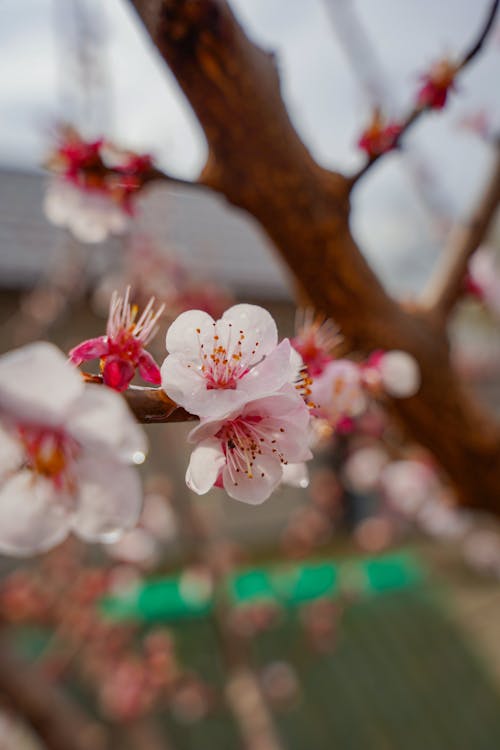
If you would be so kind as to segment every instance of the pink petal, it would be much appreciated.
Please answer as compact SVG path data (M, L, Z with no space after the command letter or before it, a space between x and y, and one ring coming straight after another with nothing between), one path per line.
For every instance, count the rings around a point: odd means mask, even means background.
M293 350L288 339L284 339L263 361L251 368L238 384L238 390L244 391L248 399L255 399L277 391L287 382L291 382L295 376L297 359L295 355L292 355Z
M70 360L74 365L79 366L82 362L91 360L105 356L109 352L109 347L107 337L102 336L92 339L86 340L70 350L69 355Z
M131 363L117 356L107 358L103 370L103 382L109 387L120 392L126 390L135 374L135 368Z
M159 367L150 353L146 351L143 351L138 362L138 369L141 376L145 381L155 385L161 385L161 372Z
M254 462L253 471L253 477L249 478L244 474L240 476L235 480L232 479L227 466L223 470L223 481L224 487L229 496L235 499L246 503L255 505L260 504L266 500L277 486L282 478L282 467L278 459L263 455L258 457Z
M215 439L208 439L200 443L192 452L189 465L186 474L186 483L190 489L200 495L206 493L214 486L220 471L225 465L226 460L222 450L220 441Z

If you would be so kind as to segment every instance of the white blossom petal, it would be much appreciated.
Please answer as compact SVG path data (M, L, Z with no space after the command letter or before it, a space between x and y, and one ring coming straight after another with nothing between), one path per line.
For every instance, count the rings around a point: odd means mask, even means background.
M238 474L237 477L232 477L227 466L223 469L223 482L224 488L228 494L232 498L248 504L258 505L267 500L282 479L282 467L279 461L275 458L270 456L263 455L257 457L254 463L252 479L244 474Z
M248 397L245 392L239 389L208 389L206 382L195 368L187 367L176 354L167 356L161 368L163 389L171 399L191 413L201 417L209 417L218 418L228 414L244 404Z
M290 486L298 488L307 488L309 485L309 474L307 466L303 461L298 463L290 463L284 466L283 467L283 471L282 482Z
M278 334L275 322L269 312L260 306L247 304L238 304L228 309L222 316L222 320L232 324L237 331L243 330L246 337L242 345L242 350L251 363L259 361L263 356L269 354L278 344ZM251 354L255 348L255 355ZM258 341L258 347L254 346Z
M221 447L220 441L213 439L201 441L192 452L189 465L186 474L186 482L189 488L200 495L204 494L210 490L216 481L220 471L224 467L226 459Z
M404 351L396 350L385 352L382 357L379 365L381 380L385 390L390 395L396 398L410 397L416 394L420 386L421 379L419 367L414 357Z
M65 539L69 531L72 506L72 499L66 496L61 496L55 489L51 481L26 469L15 474L0 487L0 553L15 556L27 556L46 551Z
M199 336L197 329L201 331L209 330L211 332L214 321L212 317L206 312L199 310L190 310L180 314L170 326L166 335L166 346L167 350L170 354L179 353L186 357L199 357Z
M247 399L253 399L277 391L287 382L292 382L296 370L295 365L296 359L292 365L292 348L288 339L284 339L274 350L259 363L250 369L248 373L242 378L238 385L238 390L243 391L246 395Z
M0 357L0 409L13 414L19 419L24 419L34 423L41 422L50 425L58 424L65 419L65 415L72 404L84 391L84 385L80 374L56 346L47 342L37 342L8 353Z
M67 429L80 443L98 448L101 446L126 462L142 463L138 456L142 455L142 461L147 452L147 440L144 432L134 419L122 396L105 386L86 384L84 394L75 404Z
M217 433L224 423L225 419L210 419L201 419L199 423L192 429L188 435L188 443L195 443L200 442L208 438L212 437Z
M84 456L78 465L79 485L80 490L78 506L72 524L75 534L87 541L113 542L117 540L124 531L133 528L139 519L142 505L142 493L140 479L137 471L117 461L95 456Z
M10 473L20 468L23 462L24 454L21 443L0 424L0 482Z

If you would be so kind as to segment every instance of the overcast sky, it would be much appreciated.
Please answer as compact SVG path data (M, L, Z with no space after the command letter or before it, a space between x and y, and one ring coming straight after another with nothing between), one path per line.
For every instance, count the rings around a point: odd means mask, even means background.
M284 95L297 129L318 160L327 167L351 171L361 162L354 143L369 113L369 103L362 79L354 71L338 31L349 19L349 8L353 9L370 44L368 61L360 66L372 89L381 90L395 114L405 112L418 83L418 75L444 53L460 53L475 36L487 12L489 0L289 0L229 0L246 29L259 43L277 52ZM456 127L463 116L486 108L494 125L500 124L500 31L497 23L486 49L462 76L445 115L428 114L406 141L408 151L427 177L416 190L409 162L392 154L365 179L354 195L354 229L365 249L381 269L411 263L417 268L427 266L436 246L436 224L429 218L435 213L456 216L465 210L477 192L491 156L488 149L477 137ZM85 127L97 126L118 143L154 154L164 168L184 177L194 177L204 161L205 145L197 124L172 77L148 41L125 0L79 0L92 11L99 37L92 67L98 82L92 86L94 108L75 124ZM83 105L78 86L81 79L74 30L73 0L0 0L0 164L30 169L40 163L48 147L50 125ZM360 68L358 49L354 55Z

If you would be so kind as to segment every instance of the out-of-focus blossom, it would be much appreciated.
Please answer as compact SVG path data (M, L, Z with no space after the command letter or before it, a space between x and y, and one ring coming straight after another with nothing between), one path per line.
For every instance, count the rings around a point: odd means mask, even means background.
M490 248L483 246L478 249L472 256L469 262L468 268L468 272L465 283L465 288L468 293L476 297L483 302L493 315L500 318L500 271L495 256L494 251Z
M112 541L137 522L141 506L141 488L137 473L127 464L143 462L146 450L146 438L120 397L109 389L85 383L59 350L50 343L38 342L0 357L0 551L14 555L28 555L43 551L58 544L72 531L86 541Z
M456 74L458 69L456 64L452 63L449 59L445 58L432 65L429 71L425 74L421 76L422 84L417 94L417 105L422 108L426 107L434 109L442 109L446 104L448 93L453 87Z
M165 548L176 540L179 532L179 526L176 514L168 497L162 492L151 490L146 486L142 511L136 527L125 533L119 540L114 543L106 545L105 551L113 558L145 568L150 568L159 562Z
M397 147L399 137L402 131L401 123L388 121L377 108L373 113L371 121L361 135L358 141L358 147L366 153L371 158L376 157Z
M356 526L354 533L354 537L358 545L366 552L373 554L380 553L390 545L393 540L395 532L395 524L391 519L381 516L370 516L360 521Z
M169 353L161 368L162 386L167 395L190 412L201 417L219 418L241 407L247 402L277 392L283 385L292 381L297 373L296 354L286 338L278 346L276 325L270 314L264 309L255 305L239 304L226 311L221 319L216 321L204 311L192 310L181 314L167 330L166 346Z
M165 304L165 320L170 323L183 312L194 309L202 310L216 319L222 316L223 312L235 302L227 288L209 279L202 278L183 262L174 248L159 247L148 235L134 235L128 243L123 256L123 266L120 272L105 276L99 285L94 295L94 302L99 314L108 309L112 291L117 288L124 288L130 283L133 288L133 300L141 307L145 307L149 299L153 297Z
M408 398L416 394L420 387L421 379L419 367L414 357L405 351L397 350L374 352L363 366L363 378L366 385L376 390L379 388L389 395L395 398Z
M475 134L485 140L489 140L493 138L493 129L491 119L491 115L486 110L482 109L475 112L473 112L463 117L458 124L460 128Z
M291 664L281 661L275 661L263 668L260 675L260 679L264 695L274 708L285 709L289 708L294 705L300 694L300 683L297 675Z
M307 368L308 373L313 379L322 373L326 365L333 360L333 352L342 339L336 326L330 319L322 320L315 316L311 308L298 313L296 327L296 336L290 340L293 347L300 355L303 363Z
M129 386L137 368L144 381L157 385L161 384L161 374L158 366L151 355L145 348L157 332L157 323L163 312L164 304L154 313L153 306L155 301L152 297L137 321L138 307L129 303L130 287L127 288L124 298L115 291L111 298L106 335L84 341L70 351L69 356L72 363L78 366L83 362L99 358L104 383L115 390L123 391Z
M343 418L355 417L360 415L366 407L367 401L364 391L360 367L355 363L345 359L338 359L327 364L322 373L314 379L311 388L311 396L314 404L313 415L326 419L333 426L337 426Z
M472 531L466 538L463 545L463 554L465 559L469 565L479 572L493 574L499 577L500 573L500 537L499 532L488 528Z
M222 486L232 498L256 505L267 499L283 478L283 467L290 463L298 463L309 460L312 456L308 447L309 409L290 385L280 393L245 403L241 409L233 412L223 419L204 419L190 432L189 441L197 444L192 453L186 476L187 485L198 494L206 494L214 485Z
M130 217L134 211L134 197L142 186L152 167L150 155L140 155L116 149L100 139L95 141L86 141L73 128L61 128L59 135L59 144L46 163L54 175L48 186L44 202L45 214L49 221L57 226L66 227L82 242L95 243L103 241L111 234L121 234L127 229Z
M385 451L378 445L371 445L355 450L347 459L343 468L343 474L349 487L358 492L368 492L372 491L377 487L381 472L383 468L389 461L389 457Z
M103 242L108 236L114 234L118 235L122 234L127 230L130 216L113 199L110 195L101 190L93 189L83 189L73 184L60 178L52 178L47 187L43 204L44 212L47 219L56 226L70 230L74 237L81 242L91 244Z
M439 483L435 472L432 467L420 461L408 459L393 461L387 464L380 473L380 486L385 497L390 506L406 515L415 515L429 500L433 501L437 500L439 493Z

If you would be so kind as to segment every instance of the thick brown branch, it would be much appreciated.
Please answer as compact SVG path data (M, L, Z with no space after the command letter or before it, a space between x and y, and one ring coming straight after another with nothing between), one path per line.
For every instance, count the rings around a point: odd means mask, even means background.
M253 44L244 33L224 0L132 0L162 55L170 67L191 104L206 134L210 155L201 179L223 193L229 201L251 213L261 224L304 290L320 311L338 322L349 339L361 349L404 349L415 356L422 372L422 386L418 396L395 403L394 407L413 437L431 449L450 475L463 504L500 511L500 432L466 395L450 364L446 337L429 316L412 315L404 311L386 293L353 240L349 227L349 182L344 176L326 171L315 162L291 125L283 102L273 57Z
M489 10L488 15L478 37L474 41L462 57L456 68L457 74L467 66L481 50L488 35L492 27L500 4L500 0L493 0ZM421 116L425 112L429 111L430 107L417 104L408 114L403 120L401 130L395 142L395 146L400 146L404 136L411 127ZM351 187L383 156L385 152L370 157L357 173L350 178Z
M447 315L453 307L463 292L468 262L470 257L484 240L495 217L500 201L500 142L495 148L495 159L492 171L478 205L467 223L456 226L452 231L447 244L440 259L436 270L422 296L421 301L422 307L433 313L444 322Z
M49 683L33 668L24 663L20 663L12 657L6 644L1 644L0 649L0 695L14 711L30 725L48 750L105 750L108 744L105 731L99 724L89 719L76 705Z

